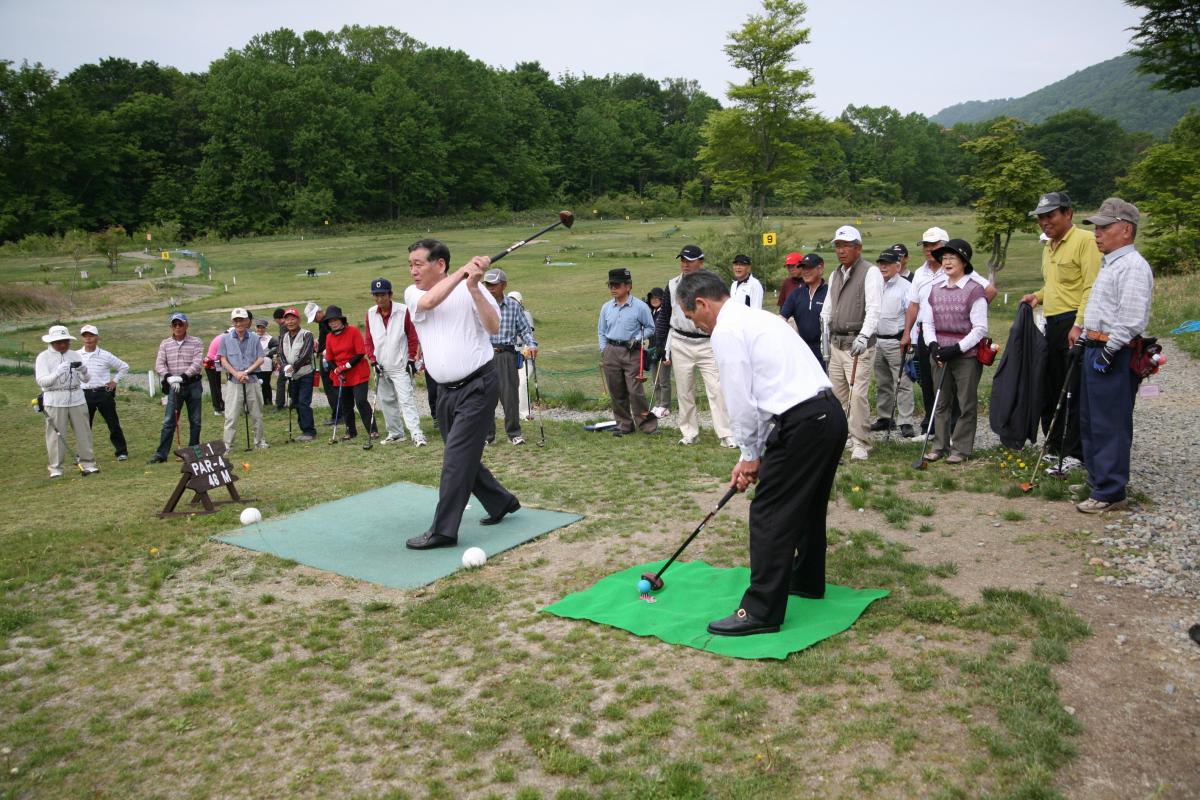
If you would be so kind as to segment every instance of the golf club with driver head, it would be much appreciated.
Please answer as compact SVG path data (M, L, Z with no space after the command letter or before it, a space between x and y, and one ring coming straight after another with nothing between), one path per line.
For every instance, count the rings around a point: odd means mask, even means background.
M920 470L924 470L928 468L928 461L926 457L926 451L930 436L935 425L935 421L936 413L940 397L948 369L943 365L942 374L937 385L932 409L930 410L929 419L929 423L925 431L920 458L911 465L913 469Z
M526 363L532 363L532 369L535 398L535 403L533 407L535 410L541 403L540 396L540 392L536 362L536 358L530 358ZM537 443L538 447L544 447L545 443L544 423L540 412L535 411L539 426L539 439Z
M1049 426L1043 439L1043 443L1037 458L1036 458L1028 481L1018 484L1023 494L1029 494L1037 484L1036 476L1048 449L1050 440L1049 433L1053 431L1071 395L1069 388L1074 371L1081 360L1073 351L1070 357L1067 371L1057 404ZM1063 429L1063 441L1065 444L1066 425L1064 420ZM1061 471L1062 455L1060 454L1059 464Z
M664 585L662 576L704 528L713 517L737 492L737 486L731 486L715 506L705 517L697 527L685 540L665 564L655 573L643 573L640 579L648 581L653 591L660 591Z
M505 257L512 252L520 248L556 227L562 225L569 229L573 226L574 216L572 212L567 210L559 211L559 219L554 223L542 229L528 237L513 244L490 259L493 264Z

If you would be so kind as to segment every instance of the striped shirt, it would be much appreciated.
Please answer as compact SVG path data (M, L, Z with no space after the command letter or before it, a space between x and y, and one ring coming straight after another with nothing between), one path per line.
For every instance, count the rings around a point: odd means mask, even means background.
M1114 350L1126 346L1135 337L1144 332L1149 321L1154 280L1151 267L1131 243L1103 256L1099 273L1091 290L1084 316L1084 330L1107 334Z
M526 347L537 348L537 344L523 307L515 300L506 296L504 300L499 306L499 313L500 321L498 333L489 337L492 345L497 347L510 346L515 346L518 340L523 340Z
M111 381L118 383L125 377L129 369L128 364L102 348L97 347L94 351L89 352L85 348L80 351L81 359L87 369L89 378L82 386L85 390L103 388ZM117 374L110 377L112 370Z
M173 375L199 376L206 349L203 342L195 336L186 335L183 340L177 340L173 337L166 338L159 345L155 365L155 372L163 377Z

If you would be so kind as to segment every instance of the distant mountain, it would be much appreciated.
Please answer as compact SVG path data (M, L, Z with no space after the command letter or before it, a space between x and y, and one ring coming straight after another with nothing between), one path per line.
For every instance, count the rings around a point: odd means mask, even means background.
M1200 106L1200 88L1174 94L1149 88L1154 78L1136 72L1136 57L1124 55L1089 67L1023 97L959 103L944 109L932 117L932 121L947 127L960 122L975 122L1007 115L1031 123L1039 123L1053 115L1070 109L1081 108L1116 120L1127 132L1148 131L1163 139L1189 107Z

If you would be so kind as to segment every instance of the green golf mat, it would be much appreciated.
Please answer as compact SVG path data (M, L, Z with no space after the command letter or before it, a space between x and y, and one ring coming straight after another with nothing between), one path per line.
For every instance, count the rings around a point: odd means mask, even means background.
M859 590L828 584L822 601L790 597L785 621L778 633L738 637L713 636L705 630L708 623L736 611L750 580L748 567L722 569L703 562L675 562L664 575L664 589L647 596L640 596L636 586L643 572L655 572L666 562L656 562L623 570L601 579L592 588L570 595L542 610L558 616L575 619L585 619L627 630L639 636L654 636L667 643L678 644L718 654L747 659L784 658L851 627L872 601L888 596L888 590L875 589Z
M473 496L461 524L457 547L418 551L406 549L404 540L421 534L430 527L438 499L437 489L403 482L399 482L215 536L214 540L292 560L316 568L394 588L413 588L424 586L461 568L462 551L473 546L481 547L489 557L581 519L581 515L524 507L495 526L481 526L478 522L488 514Z

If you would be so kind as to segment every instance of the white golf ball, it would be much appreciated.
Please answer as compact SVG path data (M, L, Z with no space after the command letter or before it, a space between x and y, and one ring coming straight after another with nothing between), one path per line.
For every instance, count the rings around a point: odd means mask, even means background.
M464 567L478 567L486 564L487 556L484 550L478 547L471 547L464 551L462 558L462 563Z
M262 521L262 514L257 508L251 507L247 507L240 513L240 520L243 525L251 525Z

